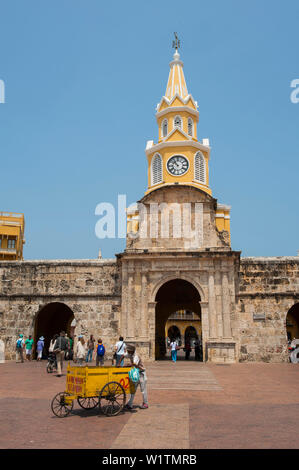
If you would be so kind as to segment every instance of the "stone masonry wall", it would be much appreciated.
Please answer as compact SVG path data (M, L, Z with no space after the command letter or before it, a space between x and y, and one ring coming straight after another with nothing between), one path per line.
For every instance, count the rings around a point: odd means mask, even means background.
M76 321L76 334L94 334L97 339L101 335L109 354L118 337L119 331L121 302L120 297L120 273L116 260L61 260L55 261L0 262L0 339L4 341L6 359L15 358L15 343L17 336L21 331L25 336L34 335L34 327L37 316L43 307L52 302L64 303L73 311Z
M237 298L237 305L235 317L233 324L233 335L239 339L240 353L240 361L252 361L279 362L288 360L286 328L286 318L288 311L295 303L299 302L299 257L282 257L278 258L241 258L240 269L239 286Z

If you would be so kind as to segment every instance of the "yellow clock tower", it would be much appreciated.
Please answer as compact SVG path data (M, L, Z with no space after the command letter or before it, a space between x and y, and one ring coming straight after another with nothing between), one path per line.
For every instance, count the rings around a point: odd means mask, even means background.
M174 58L170 63L170 71L165 93L156 109L156 116L159 132L159 140L155 145L153 141L147 141L146 152L148 163L148 188L146 194L162 186L177 184L182 184L196 187L211 195L211 190L209 186L209 169L208 165L210 153L209 140L204 138L200 143L197 137L197 125L199 118L198 106L196 102L188 91L183 70L183 66L178 49L178 42L176 38Z
M183 63L178 52L179 42L175 33L176 40L174 42L175 52L170 63L170 69L165 94L157 106L156 111L156 118L158 126L158 142L148 141L145 151L148 162L148 187L141 202L145 202L159 197L156 193L162 194L163 190L170 192L165 197L169 203L170 194L176 187L180 194L179 200L186 202L187 194L193 189L194 198L210 197L210 201L213 201L213 216L211 216L211 222L220 234L225 234L226 239L230 244L230 206L223 204L219 204L217 200L212 197L212 192L209 181L209 170L210 150L209 139L199 140L197 134L197 126L199 118L198 104L188 91L183 69ZM128 232L136 233L140 227L140 215L136 205L128 210ZM211 240L207 243L213 246L216 242Z

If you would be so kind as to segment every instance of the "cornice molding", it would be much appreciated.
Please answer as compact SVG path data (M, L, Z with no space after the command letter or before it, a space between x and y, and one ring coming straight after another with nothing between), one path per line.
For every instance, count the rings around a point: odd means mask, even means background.
M153 146L145 150L146 155L148 156L164 148L188 146L207 152L208 156L208 159L210 159L210 150L211 148L193 140L185 140L183 141L161 142L161 143L153 145Z
M197 122L199 119L199 112L187 106L176 106L172 107L169 107L161 111L156 112L156 116L157 122L159 118L167 114L174 112L174 113L185 112L189 113L193 115L197 118Z

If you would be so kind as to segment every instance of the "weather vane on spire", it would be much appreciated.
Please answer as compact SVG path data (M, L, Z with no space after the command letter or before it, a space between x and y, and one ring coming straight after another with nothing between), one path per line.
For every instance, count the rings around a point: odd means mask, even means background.
M172 47L176 49L176 51L179 47L180 49L180 40L179 40L176 32L174 32L175 40L174 39Z

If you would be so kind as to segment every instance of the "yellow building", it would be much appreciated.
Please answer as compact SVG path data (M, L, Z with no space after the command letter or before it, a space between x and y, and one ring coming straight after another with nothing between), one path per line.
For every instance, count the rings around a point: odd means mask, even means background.
M0 212L0 260L23 260L23 246L25 242L24 237L25 223L24 218L24 214L19 213L5 212Z
M184 345L187 339L193 344L194 341L201 338L202 329L200 316L195 313L191 311L185 310L180 310L170 315L165 325L165 338L169 338L170 341L174 339L179 340L179 343Z

